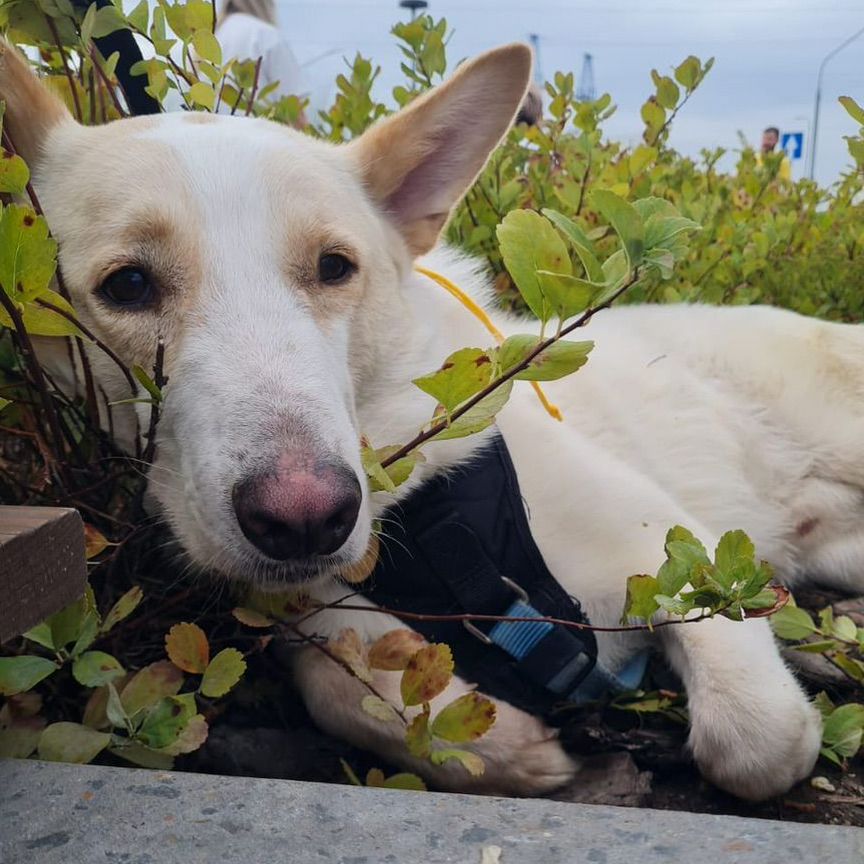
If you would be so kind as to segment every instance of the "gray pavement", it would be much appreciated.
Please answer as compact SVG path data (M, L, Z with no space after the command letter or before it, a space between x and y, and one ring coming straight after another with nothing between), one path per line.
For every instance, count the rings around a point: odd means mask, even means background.
M665 811L445 794L424 794L289 781L252 779L25 761L0 761L0 863L9 864L290 864L570 864L790 864L864 864L864 829L811 825Z

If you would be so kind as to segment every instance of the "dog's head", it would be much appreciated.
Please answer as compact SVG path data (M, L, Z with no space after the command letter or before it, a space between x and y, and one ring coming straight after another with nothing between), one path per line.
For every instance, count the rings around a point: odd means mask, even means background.
M346 146L332 146L263 120L184 113L122 120L98 127L80 127L8 46L0 60L0 97L7 102L6 129L34 171L34 185L59 246L60 267L81 320L128 364L152 370L158 339L165 344L166 390L150 484L183 547L196 563L242 579L295 580L358 561L365 551L372 525L361 461L355 399L401 334L380 332L399 303L399 289L414 259L433 247L445 221L513 120L530 78L530 51L512 44L463 65L451 80ZM96 374L110 401L129 397L124 379L100 352L93 352ZM136 406L145 429L150 408Z

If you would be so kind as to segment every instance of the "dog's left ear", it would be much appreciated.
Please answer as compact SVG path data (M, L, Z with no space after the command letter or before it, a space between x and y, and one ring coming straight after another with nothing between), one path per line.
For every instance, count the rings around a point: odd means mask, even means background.
M530 49L524 44L512 44L486 53L461 67L449 81L426 94L392 117L374 126L348 147L361 170L366 188L397 225L414 256L422 255L433 247L452 209L482 169L489 156L513 122L530 80L532 57Z
M4 128L19 154L33 167L37 163L49 133L58 123L71 122L72 118L62 101L39 81L28 65L24 56L0 36L0 99L7 104L3 121Z

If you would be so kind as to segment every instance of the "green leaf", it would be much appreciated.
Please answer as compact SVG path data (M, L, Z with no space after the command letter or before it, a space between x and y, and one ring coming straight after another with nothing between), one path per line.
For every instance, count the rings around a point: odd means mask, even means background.
M199 81L192 85L188 92L187 96L193 105L204 108L210 112L215 108L216 94L215 89L209 84Z
M143 592L140 586L136 585L123 594L116 602L106 616L100 628L100 633L107 633L115 626L131 614L137 607L143 599Z
M572 273L572 267L567 249L561 237L548 220L532 210L512 210L505 217L496 232L503 261L521 295L535 316L543 321L548 320L552 311L545 302L537 275L538 270L567 274Z
M457 761L474 777L482 776L485 770L485 766L480 756L472 752L456 749L442 749L431 752L431 761L437 765L442 765L449 761L453 760Z
M40 722L18 724L0 729L0 759L26 759L36 750L45 721Z
M574 342L560 340L547 348L531 361L528 367L514 376L516 380L545 381L558 379L576 371L585 364L594 345L592 341ZM521 362L537 346L538 340L536 336L524 334L508 337L499 349L499 361L502 371L508 371Z
M429 712L425 710L413 718L406 730L405 739L406 746L410 754L422 759L428 759L431 753L432 737L429 728Z
M38 746L38 754L41 760L83 764L91 762L111 742L111 734L97 731L77 723L67 722L59 722L47 726L41 734Z
M376 449L367 446L361 447L361 460L370 482L370 491L382 491L395 492L397 488L409 478L417 464L425 463L425 458L420 450L416 449L384 468L382 464L400 449L400 445L389 445Z
M106 718L112 726L119 728L124 728L129 729L131 725L129 716L127 713L116 688L113 682L109 682L106 686L108 695L105 707Z
M7 399L0 396L0 412L9 405L12 404L12 400Z
M396 789L407 791L427 791L427 788L423 780L415 774L402 772L404 773L398 773L384 780L382 788Z
M196 32L192 38L192 44L195 50L201 58L218 66L222 64L222 50L218 40L209 30L200 29Z
M823 729L823 743L827 744L834 752L842 757L853 757L859 750L864 732L864 705L856 703L850 703L838 707L825 719Z
M108 752L137 766L153 770L166 771L171 770L174 765L174 758L163 752L155 750L133 741L122 746L111 747Z
M645 223L645 243L646 249L653 249L657 247L665 248L671 245L671 242L685 232L699 231L703 229L696 221L677 215L675 216L652 216Z
M651 74L656 76L655 80L657 100L660 105L666 109L670 110L675 108L680 98L680 90L673 80L667 76L662 76L656 75L656 71Z
M401 695L405 706L417 705L429 702L445 690L452 678L454 665L451 649L445 644L436 643L425 646L417 651L410 659L402 675L400 686Z
M605 281L602 268L594 250L593 243L581 227L572 220L558 212L549 208L541 210L542 214L554 224L567 238L576 252L585 270L588 281L599 284Z
M476 348L464 348L450 355L439 371L414 379L413 384L437 400L450 413L462 403L482 390L491 380L493 365L487 352Z
M101 686L125 674L125 670L116 658L104 652L98 651L87 651L76 658L73 664L72 673L76 680L85 687L96 687Z
M431 731L434 736L453 743L465 743L478 739L489 731L496 719L496 706L491 700L473 690L461 696L443 708L434 718L431 725Z
M655 597L660 592L657 579L649 575L632 575L627 580L627 589L625 605L622 618L622 623L630 623L632 619L642 619L650 625L651 619L660 607Z
M54 661L34 655L23 655L15 657L0 657L0 695L9 696L27 691L50 675L59 667Z
M134 365L131 370L135 378L148 393L156 404L162 403L163 395L161 390L155 383L148 373L140 365Z
M853 620L847 616L841 616L834 619L832 629L832 635L836 638L848 642L857 643L857 627Z
M732 530L722 535L715 551L715 564L720 573L728 573L742 564L752 563L755 556L755 548L752 542L745 532L740 530Z
M23 195L30 177L29 169L21 157L12 153L4 148L0 148L0 193L8 193L14 195Z
M114 32L121 29L128 29L128 25L125 18L120 10L114 6L109 4L99 8L94 17L91 37L97 39L109 35Z
M593 191L592 196L593 205L608 221L620 238L627 262L628 271L637 267L641 262L645 244L645 232L642 220L637 210L625 200L611 191L598 189Z
M840 96L838 100L851 117L862 126L864 126L864 110L853 98L846 96Z
M56 647L53 640L50 623L45 621L23 634L25 638L35 642L40 645L54 651Z
M513 383L511 379L497 388L460 417L452 422L444 429L435 435L431 440L437 441L458 438L477 433L491 425L496 416L505 405L509 398L512 390Z
M398 722L399 716L394 706L390 703L372 694L367 694L361 701L361 706L364 711L371 716L383 722Z
M132 11L127 14L127 19L133 28L143 33L147 33L149 17L149 4L148 0L142 0Z
M674 71L675 78L687 91L691 91L698 84L701 72L701 65L698 59L690 54Z
M47 223L29 207L7 204L0 215L0 289L19 302L27 300L39 293L48 290L56 268L56 243L49 235Z
M140 711L153 705L164 697L176 695L179 691L184 679L181 670L169 661L158 661L147 666L137 672L125 685L120 694L120 701L126 714L134 718Z
M537 277L542 293L549 305L563 322L583 311L590 305L592 299L598 292L598 286L572 275L553 273L542 270L537 270Z
M205 697L216 698L226 695L238 682L246 670L246 662L241 652L235 648L226 648L217 653L204 672L199 690Z
M137 734L138 740L147 746L156 749L167 747L176 741L187 724L196 713L195 706L194 694L185 694L181 696L172 696L163 698L149 710Z
M818 631L810 615L805 611L790 603L782 608L770 618L771 624L775 634L782 639L791 640L803 640Z

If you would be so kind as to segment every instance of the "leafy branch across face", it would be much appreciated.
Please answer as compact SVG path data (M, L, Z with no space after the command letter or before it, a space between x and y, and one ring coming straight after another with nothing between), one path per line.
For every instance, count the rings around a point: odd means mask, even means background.
M418 448L425 443L466 436L487 428L507 402L514 380L551 381L570 375L584 365L593 346L592 342L569 342L564 337L587 324L597 312L608 307L649 272L656 271L664 277L671 275L676 260L687 252L685 237L700 226L682 216L664 199L650 198L631 204L612 192L597 190L593 200L619 238L621 247L601 263L592 241L577 223L557 211L545 210L543 215L529 210L512 211L497 229L501 254L527 306L542 323L541 335L513 335L493 349L463 349L448 357L440 369L413 382L439 402L431 422L408 443L375 449L364 445L363 458L372 489L394 492L423 458ZM551 320L559 322L553 334L543 336ZM568 242L582 272L576 276Z

